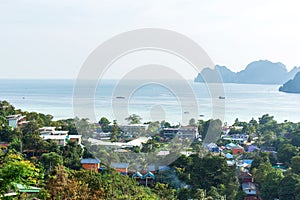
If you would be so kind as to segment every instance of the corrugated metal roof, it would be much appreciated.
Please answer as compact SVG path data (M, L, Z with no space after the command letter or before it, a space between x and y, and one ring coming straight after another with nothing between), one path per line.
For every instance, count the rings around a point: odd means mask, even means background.
M92 158L85 158L87 159L82 159L80 163L83 164L97 164L101 162L99 159L95 158L96 159Z
M128 168L129 164L127 163L112 163L112 167L115 168Z

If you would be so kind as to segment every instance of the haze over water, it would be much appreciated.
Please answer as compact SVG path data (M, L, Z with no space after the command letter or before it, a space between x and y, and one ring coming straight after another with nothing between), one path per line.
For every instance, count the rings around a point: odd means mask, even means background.
M216 101L225 101L225 119L222 121L232 124L237 117L242 121L249 121L252 117L257 118L267 113L274 116L277 121L281 122L285 120L296 122L300 122L299 112L300 114L300 94L293 94L283 93L278 91L279 85L229 84L223 84L225 91L225 99L219 99ZM97 119L103 116L107 117L111 120L116 119L113 112L118 112L115 108L112 110L112 100L123 109L128 109L128 113L132 114L134 113L139 115L143 118L143 122L154 120L153 117L158 116L158 120L164 120L174 123L178 123L183 115L189 117L192 107L186 110L182 110L176 94L161 86L152 84L143 86L132 92L130 99L115 98L119 95L114 93L114 88L117 81L105 80L98 85L95 97L95 113ZM73 107L73 89L74 80L0 80L0 99L8 101L19 109L44 113L53 115L55 119L74 118ZM190 84L196 97L198 104L199 119L210 119L212 116L212 100L205 83L195 83L191 81ZM128 87L130 83L122 85L122 87ZM123 124L122 118L118 122ZM186 99L191 98L187 94Z

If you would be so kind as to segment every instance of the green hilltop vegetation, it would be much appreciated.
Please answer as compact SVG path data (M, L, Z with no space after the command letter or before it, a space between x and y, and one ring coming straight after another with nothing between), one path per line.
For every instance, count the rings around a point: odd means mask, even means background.
M197 140L192 143L189 150L192 154L190 156L178 155L178 159L169 166L169 170L158 174L154 185L147 187L141 185L135 180L128 176L123 175L104 165L104 170L98 172L83 169L80 163L81 158L93 158L91 152L71 141L63 147L50 140L44 141L40 136L39 128L46 126L52 126L66 130L73 134L78 134L75 124L80 123L82 129L80 133L93 129L95 124L89 123L87 119L68 119L55 121L52 116L34 112L29 112L16 109L8 101L0 101L0 139L2 144L9 144L1 146L0 159L0 194L3 199L29 199L35 197L41 199L163 199L167 200L176 199L234 199L238 200L243 199L246 195L242 189L240 176L241 170L237 165L229 166L223 153L230 153L229 149L216 153L206 150L201 142ZM228 134L246 134L250 144L257 146L257 150L248 153L248 145L244 145L245 152L235 155L233 159L237 161L247 159L253 160L249 172L253 175L254 181L260 191L258 195L264 199L300 199L300 158L299 154L300 140L300 124L287 121L279 123L272 116L265 114L257 120L252 119L248 122L242 122L236 119ZM213 130L219 131L221 136L222 124L218 120L198 121L191 119L190 124L198 127L199 132L204 139L208 125L221 126ZM155 151L155 148L161 146L166 143L162 139L161 132L156 134L146 143L142 149L134 149L138 152L144 152ZM28 123L13 129L9 126L6 117L15 114L26 115ZM31 186L40 188L39 193L29 194L18 191L16 184L21 184L27 187ZM113 129L115 133L112 139L117 140L121 132L116 121L114 121ZM109 121L103 118L101 122L104 129L108 129ZM227 142L221 139L215 144L220 147L225 146ZM14 197L3 196L14 190L18 195ZM141 120L138 116L131 116L130 121ZM276 167L277 163L281 163L285 170ZM164 126L169 126L168 122L164 122ZM262 149L272 149L272 151L266 151Z

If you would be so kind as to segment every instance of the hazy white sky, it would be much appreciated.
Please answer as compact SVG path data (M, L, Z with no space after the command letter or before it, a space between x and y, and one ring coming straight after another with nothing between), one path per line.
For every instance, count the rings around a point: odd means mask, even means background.
M282 62L290 69L295 66L300 66L300 22L299 1L253 0L246 1L234 0L219 1L215 0L210 1L190 0L118 0L88 0L84 1L72 0L19 0L1 0L0 5L0 67L1 71L0 78L75 78L82 64L90 53L100 44L111 37L120 33L134 29L149 27L168 29L179 32L189 37L201 45L216 64L225 65L235 71L241 70L251 61L266 59L276 62ZM128 60L120 65L130 64Z

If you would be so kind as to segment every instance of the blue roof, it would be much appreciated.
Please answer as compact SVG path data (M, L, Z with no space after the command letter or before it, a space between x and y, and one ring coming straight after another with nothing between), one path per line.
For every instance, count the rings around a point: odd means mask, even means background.
M127 163L113 163L110 165L114 168L128 168L129 164Z
M229 153L225 154L225 157L229 159L232 159L233 157L233 155Z
M232 147L237 147L237 145L233 143L228 143L230 144L226 144L225 147L234 148Z
M133 174L132 177L133 178L137 177L142 178L144 176L139 172L137 172Z
M100 162L100 160L96 158L95 159L93 158L85 158L87 159L83 159L79 162L82 164L99 164Z
M244 163L249 164L247 165L251 165L253 161L254 160L248 159L244 159Z

